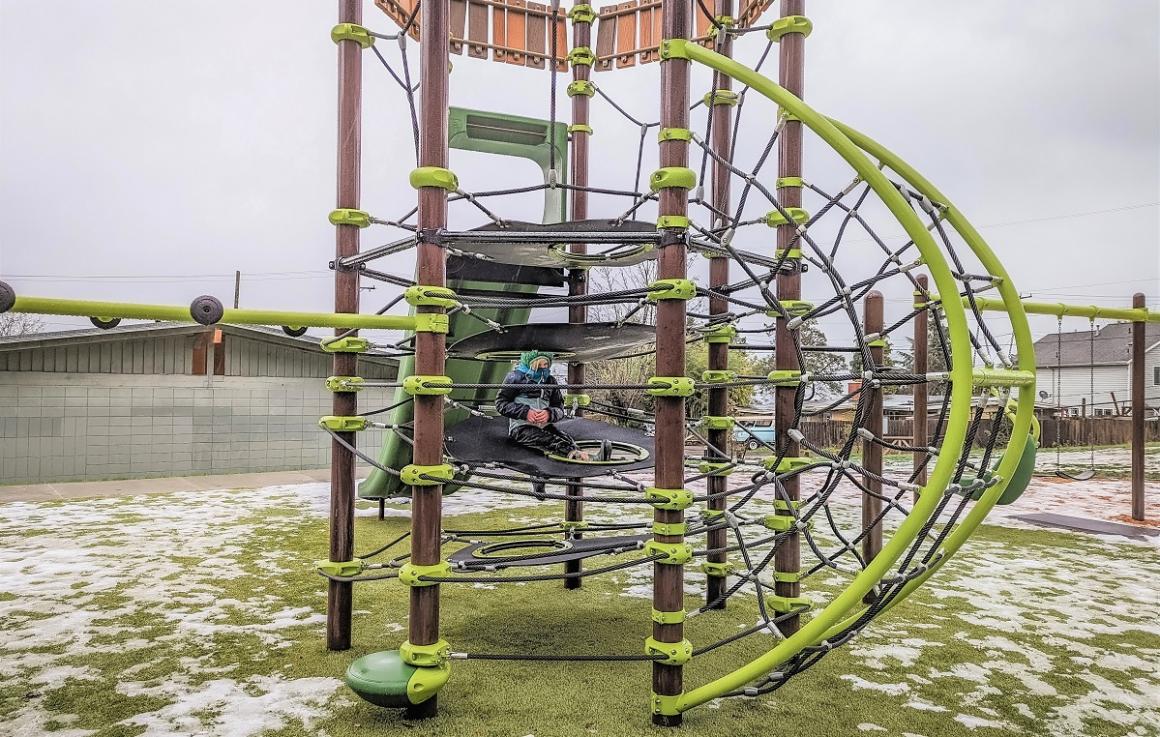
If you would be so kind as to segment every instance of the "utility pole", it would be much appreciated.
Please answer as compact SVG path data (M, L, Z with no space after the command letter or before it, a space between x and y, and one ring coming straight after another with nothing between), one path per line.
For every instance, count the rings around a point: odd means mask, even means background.
M235 273L234 298L233 305L234 309L238 309L240 301L240 292L241 274L240 270L236 270Z

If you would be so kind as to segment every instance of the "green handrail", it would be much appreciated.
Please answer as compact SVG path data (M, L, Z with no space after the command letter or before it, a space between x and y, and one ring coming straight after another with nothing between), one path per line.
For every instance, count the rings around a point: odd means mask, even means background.
M970 413L972 381L971 352L965 313L962 303L944 305L952 351L950 410L943 447L924 491L938 490L934 493L921 493L918 502L880 553L834 600L798 631L762 655L733 672L683 694L677 701L677 709L683 711L721 696L765 675L807 646L817 642L850 611L861 605L863 596L889 572L893 565L919 533L936 508L941 491L950 483L958 457L963 450ZM768 98L798 118L844 159L880 198L914 242L928 267L937 289L947 293L957 292L957 284L939 247L911 207L885 176L850 139L826 118L771 80L729 58L685 41L670 41L665 45L669 57L687 58L728 76Z

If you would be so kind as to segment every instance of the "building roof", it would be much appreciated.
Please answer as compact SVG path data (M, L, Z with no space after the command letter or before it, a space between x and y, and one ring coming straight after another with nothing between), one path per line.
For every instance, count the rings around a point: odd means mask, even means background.
M1131 358L1131 323L1112 323L1094 331L1094 346L1092 342L1093 331L1053 333L1044 336L1035 342L1036 362L1038 368L1045 368L1078 366L1127 364ZM1149 350L1160 343L1160 324L1147 323L1145 344Z
M247 326L222 324L210 327L194 324L166 322L154 322L123 325L108 329L92 328L30 334L19 336L0 336L0 352L148 338L164 338L198 334L218 328L225 334L286 346L317 353L322 351L318 338L307 335L296 337L288 336L280 329L261 326ZM397 358L369 355L362 358L378 363L397 364Z

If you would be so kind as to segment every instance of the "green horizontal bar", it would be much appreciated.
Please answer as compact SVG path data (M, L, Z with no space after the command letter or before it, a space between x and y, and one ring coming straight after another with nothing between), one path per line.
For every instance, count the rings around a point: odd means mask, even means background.
M973 373L975 386L980 387L1015 386L1034 386L1036 377L1034 371L1028 371L986 368L974 368Z
M194 322L188 306L157 305L17 296L11 312L41 314L186 322ZM241 309L226 309L220 323L281 326L406 330L414 329L415 319L411 316L398 316Z
M1059 316L1084 317L1133 322L1160 322L1160 312L1137 308L1118 308L1090 305L1081 305L1061 303L1044 303L1023 301L1022 304L1026 313ZM975 302L981 310L994 311L1008 311L1002 299L976 297ZM968 300L964 297L964 305L970 304Z

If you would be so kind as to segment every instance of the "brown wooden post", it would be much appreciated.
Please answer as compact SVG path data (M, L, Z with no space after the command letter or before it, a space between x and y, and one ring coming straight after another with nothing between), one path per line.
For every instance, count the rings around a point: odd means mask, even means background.
M862 465L867 474L863 476L863 484L872 493L862 492L861 519L864 536L862 545L865 562L869 563L882 549L882 523L876 520L883 510L882 499L872 494L882 495L882 483L872 476L881 477L883 469L883 452L881 446L869 440L863 440ZM878 336L884 326L884 308L883 295L877 291L871 291L865 297L864 304L863 333L874 337L870 342L869 350L875 370L883 365L884 353L884 340ZM864 380L861 391L870 392L865 427L877 437L882 437L884 423L883 390Z
M570 176L572 185L579 188L587 187L589 182L590 96L577 94L572 97L572 117L570 154L571 158ZM565 502L565 521L582 522L584 515L583 488L580 484L569 482L566 487L566 495L574 498ZM591 48L592 19L588 13L573 14L573 47ZM570 220L582 220L588 218L588 192L583 189L571 189L570 194ZM568 275L569 296L587 294L587 269L571 269ZM568 367L568 383L578 385L585 384L586 370L583 363L572 362ZM570 305L568 309L569 322L581 324L587 322L587 307L583 305ZM590 79L592 66L586 64L572 63L573 81L586 81ZM565 562L564 573L579 573L582 569L582 560ZM579 589L583 580L577 576L565 579L565 589ZM587 254L587 243L573 243L570 250L574 253ZM578 406L575 411L578 417L584 413ZM573 535L578 538L583 535L577 530Z
M928 398L929 386L923 383L913 385L913 394L912 445L917 448L925 448L929 445L928 410ZM928 331L929 309L922 309L915 315L914 322L913 355L913 373L921 375L929 371L928 353L929 340ZM928 478L927 457L925 453L915 453L913 457L914 483L921 487L925 486ZM928 288L928 277L924 274L916 275L915 305L926 305L930 299ZM917 501L919 492L915 490L913 498Z
M789 92L801 98L804 92L804 33L787 33L779 42L779 83ZM803 170L803 129L800 120L787 120L779 138L778 178L801 177ZM775 387L775 434L787 457L800 456L801 445L788 436L794 420L796 387ZM797 336L788 328L787 320L779 317L775 324L775 367L780 370L801 370L796 352L792 347ZM795 578L800 569L800 536L795 532L787 536L776 552L775 570ZM779 273L776 280L776 297L780 301L801 299L801 278L799 269L791 273ZM804 244L794 240L797 233L795 223L777 227L776 238L777 248L799 248ZM802 189L798 187L778 188L778 197L785 208L800 207L802 203ZM774 592L779 596L800 597L800 583L795 580L777 580ZM781 17L805 15L805 0L781 0ZM783 482L786 495L795 502L800 498L800 482L796 476ZM780 630L787 635L796 632L801 625L797 615L781 620ZM792 514L791 510L779 510L778 514Z
M355 40L338 41L337 208L358 209L360 200L362 60L362 49ZM330 526L329 559L338 563L353 559L355 475L354 454L337 440L332 440L331 459ZM331 581L328 585L327 606L327 647L331 650L345 650L351 646L352 583ZM359 312L358 271L335 268L335 312ZM353 225L336 225L336 259L356 255L359 250L359 228ZM352 392L335 392L331 408L335 416L351 416L357 413L357 395ZM357 353L334 353L333 372L335 376L357 376ZM339 5L339 22L360 24L362 19L361 0L340 0ZM355 432L338 433L341 440L354 448L356 441Z
M655 486L660 489L676 490L684 487L685 402L682 396L658 396L655 402ZM659 191L658 210L660 217L678 219L662 224L658 264L658 279L687 279L687 228L680 219L688 216L688 190L681 188L664 188ZM686 302L680 299L658 300L656 311L656 350L655 375L663 377L684 377L686 372ZM660 62L660 129L689 129L689 95L690 63L687 59L669 58ZM653 563L653 609L662 612L684 611L683 564ZM691 31L691 4L685 0L662 0L662 39L688 39ZM683 688L682 666L653 662L652 689L656 695L679 696ZM661 167L688 167L688 140L666 136L659 142L659 163ZM652 637L660 642L680 642L684 639L683 622L661 623L653 621ZM654 524L681 525L684 521L684 510L655 509ZM678 726L682 716L653 713L652 723L662 726ZM661 534L654 532L654 541L664 544L684 544L684 534Z
M715 73L711 96L711 139L708 143L712 150L725 161L713 161L711 200L713 207L722 213L730 211L731 173L726 163L730 158L733 109L725 95L718 101L717 91L732 93L732 79L726 75ZM709 494L722 496L709 499L707 519L711 524L722 521L727 504L728 479L724 476L711 476L707 484ZM716 551L707 555L707 563L727 563L728 529L722 528L707 533L707 548ZM727 589L727 578L710 571L706 583L706 601L716 609L724 609L727 603L721 598ZM711 290L729 284L730 258L722 256L709 259L709 284ZM729 415L729 389L724 387L710 389L708 396L708 415L716 417ZM729 344L725 342L708 344L708 369L713 370L728 370ZM727 452L731 433L729 429L712 429L706 434L709 445ZM729 304L722 296L709 298L709 315L722 315L729 313ZM732 56L733 36L729 33L721 33L717 39L716 50L724 56ZM734 17L734 0L715 0L714 11L717 17ZM724 463L729 456L707 449L707 460ZM723 228L726 224L719 215L714 217L714 228Z
M448 168L448 97L450 0L425 0L420 15L420 167ZM417 284L443 287L446 283L446 253L440 245L423 240L422 234L445 228L447 221L447 190L437 186L422 186L418 192L418 224L420 236L417 258ZM442 485L412 486L411 563L420 566L437 564L441 559L441 513ZM418 395L414 397L414 465L438 465L443 463L443 400L442 396ZM429 645L439 642L440 585L410 587L408 642L417 645ZM416 332L415 337L415 370L417 375L440 376L445 374L445 335L437 332ZM407 709L409 718L428 718L437 712L437 696ZM419 313L441 313L442 307L421 306L416 308Z
M1132 371L1131 375L1132 429L1131 451L1132 471L1132 520L1144 521L1146 516L1144 487L1145 437L1145 376L1146 322L1140 321L1132 323ZM1136 293L1133 297L1133 308L1143 309L1147 306L1144 293Z

